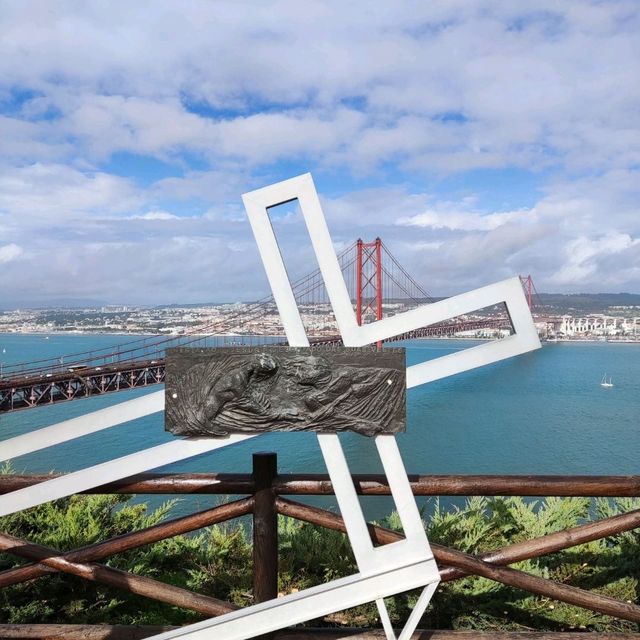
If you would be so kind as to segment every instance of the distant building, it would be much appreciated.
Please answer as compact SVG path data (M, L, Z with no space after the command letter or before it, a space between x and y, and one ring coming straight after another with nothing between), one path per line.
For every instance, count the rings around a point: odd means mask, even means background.
M582 317L578 317L563 315L559 325L556 329L557 333L567 336L589 335L602 336L613 336L637 333L640 328L640 318L624 318L602 315L595 315Z

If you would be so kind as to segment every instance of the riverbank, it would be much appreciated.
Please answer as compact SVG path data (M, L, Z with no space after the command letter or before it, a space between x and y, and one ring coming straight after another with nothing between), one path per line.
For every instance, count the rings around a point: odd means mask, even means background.
M205 333L191 333L187 334L120 332L116 331L84 331L80 330L58 331L26 331L16 330L0 332L0 336L5 335L18 335L51 336L119 336L144 339L149 338L179 339L183 337L196 338L233 338L248 339L267 338L274 339L281 338L286 341L285 335L221 333L213 335ZM541 338L541 342L549 344L558 343L577 343L588 342L616 344L640 344L640 336L635 337L605 338L600 337L554 338ZM422 338L415 338L411 340L439 340L474 341L480 341L484 342L497 340L493 337L463 336L431 336Z

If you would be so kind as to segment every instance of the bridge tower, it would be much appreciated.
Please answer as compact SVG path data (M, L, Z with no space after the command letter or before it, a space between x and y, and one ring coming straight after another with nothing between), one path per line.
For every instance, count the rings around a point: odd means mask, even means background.
M533 312L533 305L534 307L533 299L533 295L536 291L533 283L532 276L529 274L527 277L521 276L521 281L524 287L528 305L530 311Z
M362 325L366 315L371 312L377 321L382 319L382 240L378 237L373 242L367 243L358 238L356 245L357 252L356 269L356 316L358 325ZM383 342L379 341L376 347L381 348Z

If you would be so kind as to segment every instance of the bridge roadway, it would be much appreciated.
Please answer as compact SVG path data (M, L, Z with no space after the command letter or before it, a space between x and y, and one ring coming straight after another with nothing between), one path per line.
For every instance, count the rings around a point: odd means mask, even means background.
M26 371L8 378L0 378L0 413L4 413L67 401L163 383L165 378L165 359L160 358L153 360L136 360L97 366L77 365L64 369L30 372ZM452 336L460 332L491 328L495 329L510 328L510 320L501 317L483 319L433 325L391 338L384 342L392 342L415 338ZM339 336L314 337L310 341L313 346L338 345L342 343Z

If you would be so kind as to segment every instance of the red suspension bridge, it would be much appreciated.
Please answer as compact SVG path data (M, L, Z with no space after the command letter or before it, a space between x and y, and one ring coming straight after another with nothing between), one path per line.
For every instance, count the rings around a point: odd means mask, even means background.
M4 365L0 377L0 412L7 412L163 383L165 372L165 350L170 347L190 345L203 346L286 344L273 298L268 296L253 303L242 305L232 305L215 320L177 335L137 338L112 347L68 354L33 361ZM378 237L370 244L359 240L340 253L338 258L359 324L365 324L434 300L410 275ZM318 269L291 283L308 334L313 345L336 345L341 343L321 273ZM511 323L502 304L499 308L485 310L482 316L464 316L412 331L389 340L394 341L424 337L449 337L471 332L511 330ZM531 309L536 294L532 279L529 275L521 280Z

